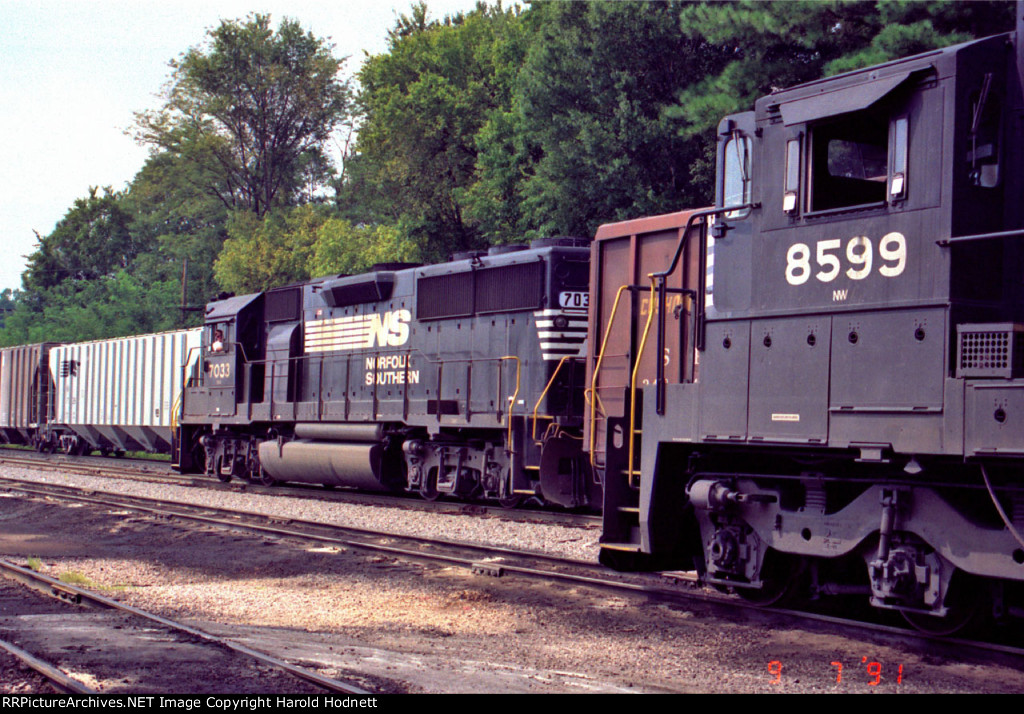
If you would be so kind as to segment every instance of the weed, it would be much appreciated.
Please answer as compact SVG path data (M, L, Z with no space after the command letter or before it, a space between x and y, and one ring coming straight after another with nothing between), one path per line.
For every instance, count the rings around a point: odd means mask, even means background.
M67 571L58 575L58 579L62 582L73 585L91 586L93 585L92 581L83 574L73 571Z

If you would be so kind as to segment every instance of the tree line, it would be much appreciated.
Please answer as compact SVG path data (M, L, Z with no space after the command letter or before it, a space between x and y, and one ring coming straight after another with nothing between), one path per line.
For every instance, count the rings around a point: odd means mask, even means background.
M386 52L368 57L350 82L331 43L303 29L299 20L255 15L210 29L203 42L173 61L161 106L135 115L134 138L151 148L148 160L125 189L91 187L28 257L21 290L0 294L0 344L85 340L171 329L201 322L201 312L179 310L180 305L199 306L223 292L247 293L323 275L361 272L378 262L443 260L456 251L558 235L590 236L601 223L710 204L713 194L715 130L722 115L751 108L755 99L776 89L1014 28L1013 5L1007 2L923 2L915 0L738 2L567 2L535 0L525 8L480 2L474 11L435 20L426 2L413 5L390 29Z

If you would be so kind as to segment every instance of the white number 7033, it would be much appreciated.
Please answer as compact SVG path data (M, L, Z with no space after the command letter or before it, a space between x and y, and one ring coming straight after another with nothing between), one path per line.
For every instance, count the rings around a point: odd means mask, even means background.
M878 242L878 257L886 263L877 269L885 277L896 277L905 270L907 254L906 239L900 232L889 232ZM862 280L872 272L874 257L874 250L870 238L859 236L850 239L846 245L845 256L850 267L844 271L850 280ZM839 276L843 266L839 256L831 252L840 250L843 244L840 239L819 240L816 244L816 263L821 269L813 275L824 284L830 282ZM810 264L811 250L807 244L795 243L787 251L786 281L791 285L802 285L810 279L812 269Z

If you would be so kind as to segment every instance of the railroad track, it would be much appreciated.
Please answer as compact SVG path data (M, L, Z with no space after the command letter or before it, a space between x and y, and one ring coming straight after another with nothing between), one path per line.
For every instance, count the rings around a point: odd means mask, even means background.
M106 597L88 589L69 584L0 558L0 574L63 603L100 610L72 620L64 612L42 616L36 614L27 630L18 632L19 636L30 641L35 652L13 644L0 641L0 647L48 679L58 690L71 693L94 693L101 690L86 685L70 676L51 660L69 657L69 651L80 653L103 648L108 650L93 667L110 671L110 657L121 657L117 667L123 667L127 675L118 678L133 681L121 691L159 691L166 686L169 671L173 675L175 666L194 667L193 662L199 662L203 675L218 693L226 682L242 679L249 660L314 686L309 691L325 691L353 695L366 695L371 693L352 684L338 680L185 624ZM22 623L10 614L10 605L0 623L0 631L17 630ZM146 679L147 664L150 660L159 661L160 668L158 684ZM261 691L262 674L248 682L249 691ZM182 680L194 673L194 669L182 675ZM79 661L76 668L91 668Z
M83 684L52 664L5 640L0 639L0 649L23 665L39 674L58 692L70 694L94 694L98 691Z
M86 456L82 457L59 455L48 457L37 456L31 451L0 448L0 464L17 467L105 478L115 478L150 483L167 484L221 491L263 493L290 498L393 507L427 512L500 517L507 520L532 522L584 527L600 527L601 517L592 513L582 513L527 507L508 509L480 503L439 500L427 501L415 495L368 493L345 489L334 490L307 484L281 484L269 487L246 481L237 480L227 483L205 476L180 474L171 470L168 464L157 461Z
M688 606L700 605L721 610L722 616L757 618L767 626L786 625L828 630L916 649L924 648L933 654L981 662L996 661L1016 667L1024 666L1024 649L1009 645L982 641L942 639L889 624L856 620L831 614L755 606L734 597L698 588L693 573L633 574L614 573L596 564L533 552L397 534L294 519L285 519L249 512L107 494L80 494L71 488L31 483L16 484L5 478L0 480L6 487L39 497L76 501L107 508L128 509L162 518L176 518L222 528L238 528L279 538L294 538L342 548L349 548L469 569L476 573L496 577L519 576L571 583L642 595Z

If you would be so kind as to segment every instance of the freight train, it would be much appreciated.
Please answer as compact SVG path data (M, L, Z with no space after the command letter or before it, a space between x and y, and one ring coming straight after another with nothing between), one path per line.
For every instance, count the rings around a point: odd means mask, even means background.
M0 440L74 454L136 450L171 453L174 466L182 472L202 472L226 481L237 477L269 484L284 481L417 493L430 500L442 495L514 505L527 498L568 507L600 507L601 493L582 451L584 357L586 353L589 239L555 238L465 253L441 265L384 264L363 275L332 276L259 293L214 301L206 307L204 328L70 345L47 343L0 350Z
M592 405L585 429L592 465L604 484L602 561L617 567L696 568L705 582L761 603L828 594L862 594L874 607L897 610L919 627L945 632L982 618L1021 615L1024 602L1024 162L1024 34L1018 33L979 40L776 92L757 101L752 111L726 117L718 127L716 204L710 209L603 226L594 245L590 329L596 347L587 363Z
M155 399L147 411L178 415L172 448L175 466L226 480L298 481L491 499L510 505L527 496L566 506L603 506L602 562L617 568L692 568L704 582L762 604L835 594L858 595L924 629L945 633L984 619L1019 617L1024 611L1024 47L1020 17L1016 33L979 40L776 92L719 124L714 207L601 226L593 243L564 238L473 253L433 266L382 265L362 276L334 276L209 304L198 344L175 363L185 383L177 407ZM0 435L53 448L120 448L131 434L120 425L63 424L47 404L61 382L83 373L87 359L45 360L46 345L20 349L17 365L0 353ZM4 385L16 374L34 385L21 391Z

